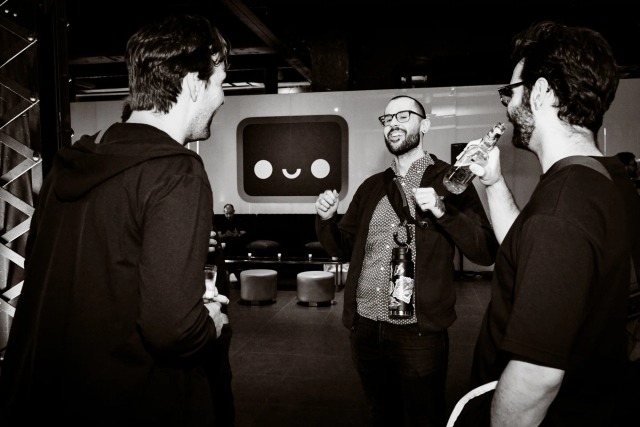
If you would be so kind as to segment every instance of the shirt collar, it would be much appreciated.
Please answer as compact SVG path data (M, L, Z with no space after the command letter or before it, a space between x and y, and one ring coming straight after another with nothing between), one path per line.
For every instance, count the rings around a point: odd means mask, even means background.
M433 160L426 150L423 156L412 163L407 173L407 176L415 174L419 174L421 178L427 167L434 164ZM398 175L397 165L395 159L393 159L390 165L390 167L393 171L395 175Z

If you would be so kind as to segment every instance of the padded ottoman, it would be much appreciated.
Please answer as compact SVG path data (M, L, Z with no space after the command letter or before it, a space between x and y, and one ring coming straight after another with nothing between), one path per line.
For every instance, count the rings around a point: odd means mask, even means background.
M332 301L335 297L335 279L333 273L321 271L308 271L297 274L297 295L300 305L316 306L323 305L331 305Z
M241 302L253 305L262 305L275 303L277 295L277 284L278 274L275 270L261 269L254 269L252 270L245 270L240 273L240 290Z

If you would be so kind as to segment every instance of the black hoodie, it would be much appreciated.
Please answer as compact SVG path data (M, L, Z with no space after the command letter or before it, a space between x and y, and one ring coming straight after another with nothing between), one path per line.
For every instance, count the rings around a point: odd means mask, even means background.
M208 382L199 361L203 348L215 340L215 327L201 298L205 290L203 276L213 209L212 192L200 157L154 127L140 124L114 124L95 145L96 135L80 139L72 148L59 150L52 169L43 186L32 221L27 247L26 277L13 324L0 381L0 423L4 426L15 422L25 426L44 417L47 423L123 425L127 424L204 425L213 420Z

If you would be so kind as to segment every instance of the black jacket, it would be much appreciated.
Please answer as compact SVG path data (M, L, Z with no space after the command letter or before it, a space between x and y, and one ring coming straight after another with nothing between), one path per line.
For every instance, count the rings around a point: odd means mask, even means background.
M105 133L101 143L96 146L94 137L83 137L73 147L59 151L39 197L28 240L26 277L14 320L0 380L0 425L34 425L44 420L49 424L116 425L206 425L214 419L208 381L199 360L200 351L216 338L215 327L201 299L205 289L203 275L213 211L212 192L200 157L154 127L137 124L115 124Z
M427 168L421 182L421 187L433 187L438 194L445 197L446 213L439 220L429 213L421 215L419 209L416 214L429 225L425 228L416 226L415 296L418 325L421 332L440 331L451 325L456 318L454 308L456 297L454 283L454 268L453 261L456 245L473 262L487 266L494 262L498 244L474 186L470 185L461 195L455 195L447 191L441 182L450 165L430 154L436 163ZM345 288L343 322L346 327L351 328L356 314L356 289L362 268L369 225L374 211L381 199L386 196L383 183L383 172L366 179L356 192L345 214L338 224L336 216L326 221L316 216L316 230L319 240L330 255L351 259Z

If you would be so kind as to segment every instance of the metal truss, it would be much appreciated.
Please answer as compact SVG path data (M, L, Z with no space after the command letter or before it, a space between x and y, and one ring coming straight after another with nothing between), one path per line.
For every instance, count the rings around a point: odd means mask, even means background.
M0 200L25 214L29 218L0 235L0 255L20 267L24 268L24 255L12 250L9 244L28 232L34 211L34 207L16 195L7 190L8 186L33 168L32 179L41 181L33 183L33 187L40 187L42 179L42 163L40 154L34 151L23 143L7 134L4 129L12 122L39 103L38 95L14 81L9 77L0 75L0 86L17 95L17 103L8 107L6 111L0 111L0 143L12 150L24 158L19 164L0 177ZM13 61L20 60L21 55L29 49L35 49L37 40L35 35L9 19L0 16L0 28L16 36L16 43L0 53L0 69ZM13 318L15 311L15 307L12 303L21 293L23 281L14 286L0 291L0 309Z

